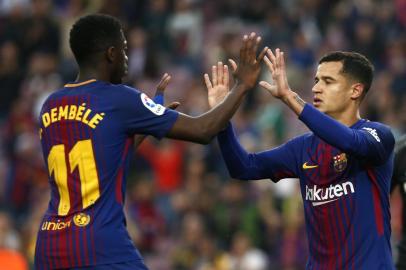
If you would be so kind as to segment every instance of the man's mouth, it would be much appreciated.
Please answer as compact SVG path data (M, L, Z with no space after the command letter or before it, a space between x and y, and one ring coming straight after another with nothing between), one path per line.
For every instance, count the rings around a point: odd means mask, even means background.
M322 100L320 98L314 97L313 101L313 105L316 107L320 105L322 102Z

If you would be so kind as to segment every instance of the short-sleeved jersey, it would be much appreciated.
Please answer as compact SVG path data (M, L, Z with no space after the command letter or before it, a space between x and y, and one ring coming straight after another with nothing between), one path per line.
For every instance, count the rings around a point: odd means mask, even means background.
M138 260L142 259L127 232L123 206L127 171L129 166L134 134L152 135L158 138L164 137L177 119L178 113L155 103L144 94L135 89L122 85L115 85L100 81L91 80L82 83L70 84L50 95L43 105L40 116L40 135L45 162L49 173L49 181L51 188L51 200L40 226L37 240L35 260L36 268L42 270L96 265Z
M306 269L318 270L345 269L394 269L391 252L390 237L391 231L390 222L389 199L390 182L393 168L393 136L388 127L378 123L361 119L351 127L351 136L354 147L344 150L333 146L312 133L300 136L275 149L258 153L249 154L244 152L239 146L230 128L219 136L219 142L223 155L232 177L240 179L250 180L270 178L274 181L284 178L299 178L305 214L305 218L309 247L309 256Z

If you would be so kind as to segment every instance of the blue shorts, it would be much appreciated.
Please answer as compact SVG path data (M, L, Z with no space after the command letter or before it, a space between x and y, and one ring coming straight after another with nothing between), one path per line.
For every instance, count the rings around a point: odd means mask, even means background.
M136 260L132 261L131 261L119 263L100 265L94 266L78 267L65 269L63 270L148 270L148 269L142 260Z

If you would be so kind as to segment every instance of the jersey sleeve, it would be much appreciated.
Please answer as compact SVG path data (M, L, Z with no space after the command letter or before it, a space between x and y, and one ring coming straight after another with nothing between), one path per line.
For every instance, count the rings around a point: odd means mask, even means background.
M382 124L374 122L367 122L359 129L352 129L340 123L327 115L322 113L310 105L306 104L304 109L299 118L300 120L304 122L313 133L331 145L340 149L345 152L366 160L375 164L383 164L389 157L393 151L394 147L394 138L392 133L388 127Z
M217 137L221 152L231 177L243 180L249 180L270 179L275 182L281 179L286 178L298 177L297 168L297 155L295 155L295 149L298 147L299 139L294 139L279 147L267 151L256 153L247 153L241 146L236 137L235 133L231 124L225 129L225 130L219 133Z
M138 90L125 86L120 87L119 100L119 115L123 122L125 131L130 135L139 134L151 135L159 139L166 135L176 121L178 116L178 112L168 109L161 105L156 103L145 94L138 91Z

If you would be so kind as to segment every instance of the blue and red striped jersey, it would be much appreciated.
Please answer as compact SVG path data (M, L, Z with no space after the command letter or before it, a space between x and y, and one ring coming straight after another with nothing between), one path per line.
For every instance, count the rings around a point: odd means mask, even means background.
M51 188L51 199L39 229L36 247L35 262L37 269L55 269L115 263L142 259L127 232L123 206L127 173L132 150L134 134L152 135L158 138L164 137L177 119L178 113L155 103L144 94L135 89L122 85L115 85L102 81L90 80L82 83L70 84L50 95L43 105L40 115L40 135L45 163L49 173L49 181Z
M390 181L393 169L393 158L394 138L389 128L382 124L361 119L349 128L345 126L307 104L299 117L313 132L295 138L277 148L259 153L247 153L238 142L231 126L219 134L218 138L223 157L232 177L245 180L253 180L270 178L275 182L283 178L299 178L305 214L305 219L309 248L309 256L306 269L318 270L345 269L394 269L392 258L390 240L391 231L389 201Z

